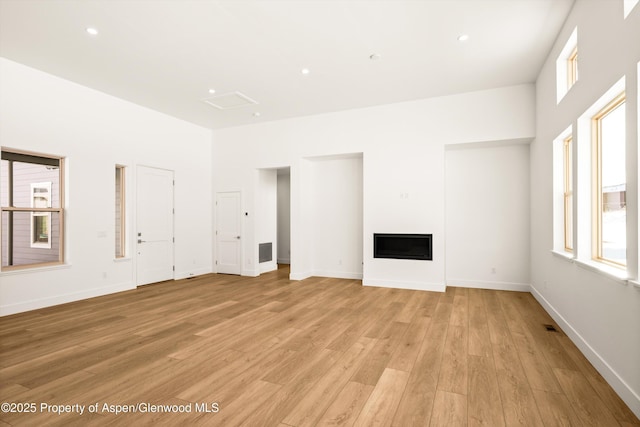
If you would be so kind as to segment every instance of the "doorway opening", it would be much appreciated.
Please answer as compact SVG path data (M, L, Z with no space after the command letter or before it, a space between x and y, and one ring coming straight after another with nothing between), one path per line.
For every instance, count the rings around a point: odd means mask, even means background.
M291 206L290 199L291 188L290 167L258 169L258 183L256 195L256 221L255 225L256 235L256 247L258 263L256 274L260 274L276 270L281 266L289 266L291 262L290 213Z
M282 168L277 170L277 263L279 267L289 267L291 263L291 219L290 215L291 205L291 181L290 168Z

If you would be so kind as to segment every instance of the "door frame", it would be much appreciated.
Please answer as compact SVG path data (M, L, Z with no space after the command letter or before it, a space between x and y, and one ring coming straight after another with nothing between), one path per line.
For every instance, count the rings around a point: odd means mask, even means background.
M138 266L139 267L137 248L138 232L138 206L139 196L138 192L139 188L139 178L140 168L154 169L171 172L173 181L172 196L171 200L173 212L172 219L171 230L173 241L171 252L173 270L171 280L175 280L175 229L175 170L144 164L135 164L135 181L134 185L135 197L134 209L132 211L134 225L133 230L133 236L131 236L132 250L132 256L135 261L133 274L134 276L134 282L136 287L145 286L139 284Z

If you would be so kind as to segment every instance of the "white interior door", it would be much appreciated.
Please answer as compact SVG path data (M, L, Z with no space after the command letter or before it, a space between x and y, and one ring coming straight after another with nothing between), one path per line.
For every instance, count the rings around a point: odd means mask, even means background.
M239 192L222 192L216 194L216 237L217 273L241 275L241 205Z
M136 223L137 235L136 239L137 265L137 285L143 285L171 279L174 277L174 254L173 217L174 213L173 198L174 183L172 171L141 166L137 168L137 218Z

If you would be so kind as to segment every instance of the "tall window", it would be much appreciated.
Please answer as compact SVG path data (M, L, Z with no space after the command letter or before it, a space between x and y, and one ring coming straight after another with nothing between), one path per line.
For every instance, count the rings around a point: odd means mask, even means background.
M2 150L1 155L1 173L0 178L2 242L1 241L2 270L16 269L63 262L63 224L64 220L63 199L63 159L51 156Z
M568 89L572 87L578 79L578 50L577 45L573 48L567 59L567 87Z
M559 103L578 80L578 31L576 26L572 32L556 60L556 73L557 95L557 102Z
M622 267L626 266L626 203L625 136L625 95L623 93L614 99L593 117L593 186L594 192L593 199L594 210L593 255L594 259Z
M564 245L565 250L569 252L573 252L573 188L572 165L572 135L563 140L563 195L564 201L563 205Z
M125 170L125 166L116 165L115 170L115 258L121 258L126 256L125 248Z

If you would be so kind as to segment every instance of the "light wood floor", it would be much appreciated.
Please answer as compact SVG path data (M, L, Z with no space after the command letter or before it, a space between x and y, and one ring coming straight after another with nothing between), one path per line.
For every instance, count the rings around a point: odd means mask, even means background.
M29 414L0 413L0 425L149 425L292 426L332 425L457 426L572 425L623 426L640 425L638 420L597 373L562 331L548 333L543 324L555 324L530 294L449 287L446 294L365 287L359 281L319 278L290 283L287 269L254 278L214 275L148 286L141 289L7 317L0 319L0 402L36 403L38 412ZM136 404L191 405L192 413L130 413L117 415L103 411L103 405ZM99 405L98 413L58 415L40 412L40 403ZM219 413L196 412L195 404L218 403Z

